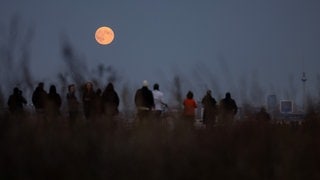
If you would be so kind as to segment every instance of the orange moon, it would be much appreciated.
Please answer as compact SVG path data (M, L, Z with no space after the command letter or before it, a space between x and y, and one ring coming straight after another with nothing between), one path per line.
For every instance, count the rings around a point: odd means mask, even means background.
M111 43L114 39L114 34L113 30L109 27L103 26L104 27L100 27L96 30L95 34L95 38L97 42L98 43L102 45L107 45Z

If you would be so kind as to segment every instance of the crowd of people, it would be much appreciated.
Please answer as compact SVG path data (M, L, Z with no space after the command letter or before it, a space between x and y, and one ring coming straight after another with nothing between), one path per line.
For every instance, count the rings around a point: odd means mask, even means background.
M68 85L68 91L66 95L66 103L68 111L68 116L70 121L74 121L83 115L87 119L96 119L102 116L109 118L112 118L118 115L119 109L120 99L112 83L108 83L103 91L99 88L95 90L91 82L87 82L83 87L81 93L81 100L78 99L77 90L78 89L75 84ZM149 85L146 80L142 82L142 87L137 90L134 97L134 102L137 112L136 114L138 119L142 121L151 118L156 121L160 121L163 110L167 105L164 101L164 93L160 91L160 87L158 83L153 84L153 90L149 89ZM211 90L208 90L202 99L201 104L203 108L202 118L203 122L206 126L214 126L218 121L222 124L231 124L238 110L235 100L231 98L231 94L227 92L224 98L217 102L213 96ZM55 85L51 85L49 89L49 94L44 88L44 83L40 82L32 94L32 102L36 113L43 114L49 117L57 117L61 115L60 111L62 103L62 99L60 95L57 91ZM181 104L183 105L182 120L190 124L194 122L198 105L195 99L192 91L188 91L185 98ZM18 114L23 112L23 108L27 103L26 99L24 98L21 90L16 87L13 90L13 94L9 96L8 103L9 111L13 114Z

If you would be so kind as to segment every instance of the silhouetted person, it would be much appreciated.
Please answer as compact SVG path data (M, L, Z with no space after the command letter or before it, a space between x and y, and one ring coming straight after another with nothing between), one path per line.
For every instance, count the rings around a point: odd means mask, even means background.
M60 109L62 102L60 95L57 93L55 85L51 85L49 91L49 93L47 97L47 101L46 108L47 114L51 117L55 117L59 115L60 115Z
M95 94L92 83L90 82L89 82L85 84L84 90L82 98L84 114L87 119L92 118L94 116L95 108L95 102L94 104L96 94Z
M256 114L256 117L255 117L258 122L269 122L271 119L269 114L264 107L261 107L260 111Z
M188 126L192 127L195 120L195 110L197 107L196 101L193 98L193 93L190 91L188 91L188 92L185 99L183 103L184 107L183 116L184 114L184 120L188 125Z
M27 104L27 103L26 99L22 96L22 91L15 87L13 90L13 94L9 96L8 102L7 103L9 107L9 111L14 114L18 114L23 113L23 105Z
M118 107L120 103L119 97L117 93L114 88L113 84L112 83L108 83L102 95L102 99L103 109L104 113L107 117L108 118L112 117L118 114L119 112Z
M160 117L163 110L163 106L167 106L166 105L163 101L164 95L159 89L159 84L155 83L157 84L154 84L152 94L153 92L154 104L155 104L154 113L156 119L159 120Z
M67 100L68 110L70 121L71 124L74 124L75 120L79 117L79 102L75 94L76 89L74 84L72 84L68 86Z
M212 97L211 90L208 90L205 96L203 97L201 102L203 106L203 122L206 126L211 127L213 126L216 120L217 110L216 100Z
M145 81L143 81L143 87L137 90L135 96L135 103L137 110L137 114L139 119L142 120L146 118L150 118L151 112L155 105L154 102L152 91L148 89L148 83L145 79Z
M227 92L224 99L221 100L219 105L220 109L221 119L218 120L223 121L220 123L231 124L233 120L233 119L236 114L238 110L238 108L234 99L231 98L231 94L228 92Z
M47 93L44 89L44 83L40 82L34 92L33 91L32 100L33 104L36 110L36 112L43 112L44 110L47 99Z

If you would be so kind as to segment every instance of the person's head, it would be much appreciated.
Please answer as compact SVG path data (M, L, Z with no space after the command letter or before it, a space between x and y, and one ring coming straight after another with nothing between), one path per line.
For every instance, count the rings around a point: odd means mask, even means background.
M76 85L72 84L68 86L68 90L70 93L74 93L75 91L75 86Z
M145 80L143 82L143 87L148 87L148 82L149 81Z
M42 82L41 81L38 85L39 88L43 89L44 87L44 83Z
M155 83L153 87L154 90L159 90L159 84Z
M19 94L19 90L16 86L13 90L13 94Z
M51 85L49 91L50 94L54 93L55 94L56 93L56 89L55 85Z
M106 90L109 91L113 91L114 89L114 87L112 83L110 82L109 82L106 87Z
M260 112L266 112L266 109L263 105L260 109Z
M190 91L189 90L186 96L188 99L192 99L193 97L193 93Z
M85 89L88 91L93 90L93 84L91 82L87 82L85 85Z
M230 99L231 97L230 91L229 93L228 91L225 95L226 100L227 99Z
M101 95L102 91L99 87L96 91L97 96L98 95Z
M208 93L206 94L211 96L211 90L208 90L207 92Z

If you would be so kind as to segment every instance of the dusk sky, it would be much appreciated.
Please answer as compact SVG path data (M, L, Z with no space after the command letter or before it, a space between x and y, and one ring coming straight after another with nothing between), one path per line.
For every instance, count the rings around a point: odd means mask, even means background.
M291 99L299 101L302 93L302 86L301 77L304 70L307 74L307 91L318 97L320 86L319 78L320 58L320 0L314 0L140 0L93 0L89 1L61 0L54 1L48 0L0 0L0 45L5 46L10 22L14 16L18 16L22 22L21 31L30 28L34 30L34 35L30 43L31 57L30 67L35 80L57 81L57 73L66 70L61 51L62 38L66 37L78 55L82 57L89 70L94 69L98 64L111 65L121 74L122 79L116 86L120 91L122 83L128 83L135 89L141 86L141 82L145 79L152 85L155 81L160 83L160 88L168 95L174 75L181 75L183 82L183 93L189 90L194 90L197 100L203 96L207 88L212 89L214 96L222 96L226 91L230 91L234 98L240 100L250 97L253 93L252 89L262 92L262 100L266 100L266 95L276 93L279 99ZM94 38L95 30L100 26L109 26L114 30L115 38L111 44L104 46L97 44Z

